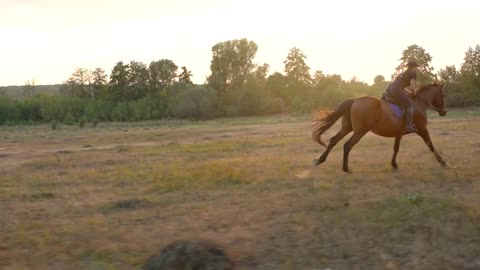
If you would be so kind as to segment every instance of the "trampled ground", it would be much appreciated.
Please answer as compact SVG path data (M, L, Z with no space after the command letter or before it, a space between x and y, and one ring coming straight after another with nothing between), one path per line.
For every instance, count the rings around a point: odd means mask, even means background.
M433 143L451 166L442 169L419 137L410 135L403 139L398 159L399 171L390 169L393 140L369 134L352 150L350 167L354 173L350 176L341 171L342 142L333 150L327 162L316 168L311 169L311 160L319 155L324 149L311 140L311 123L308 116L281 116L217 120L204 122L172 121L102 124L95 128L62 126L53 131L48 125L28 127L0 127L0 269L138 269L149 255L173 240L182 239L209 239L223 245L243 269L480 269L480 110L455 110L444 118L434 117L429 125ZM339 126L335 126L324 136L327 141Z

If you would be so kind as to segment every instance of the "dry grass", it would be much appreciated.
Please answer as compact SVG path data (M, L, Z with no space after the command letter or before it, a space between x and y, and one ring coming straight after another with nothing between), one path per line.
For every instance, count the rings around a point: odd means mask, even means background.
M96 128L60 127L54 131L47 125L28 127L1 127L0 135L0 269L138 269L152 253L174 240L183 239L210 239L226 247L242 269L480 269L480 178L480 119L478 109L455 111L445 118L434 117L429 126L434 144L451 166L446 169L441 168L419 137L410 134L402 142L398 160L400 171L393 171L389 166L394 140L368 135L353 149L350 160L353 176L341 172L341 143L332 151L327 162L312 170L309 164L324 150L310 140L311 124L306 116L286 116L228 119L203 122L167 121L118 124L101 124ZM339 126L334 126L325 138L334 133Z

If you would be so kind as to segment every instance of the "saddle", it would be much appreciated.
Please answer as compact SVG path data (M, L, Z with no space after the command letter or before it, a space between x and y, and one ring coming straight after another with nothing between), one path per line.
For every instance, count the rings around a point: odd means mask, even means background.
M396 118L403 119L405 112L404 108L398 104L397 103L391 94L387 91L385 91L382 95L381 100L389 105L392 112Z

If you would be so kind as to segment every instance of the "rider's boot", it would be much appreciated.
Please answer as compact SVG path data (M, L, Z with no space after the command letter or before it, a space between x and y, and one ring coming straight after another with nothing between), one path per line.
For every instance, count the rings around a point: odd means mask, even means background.
M406 122L405 133L403 134L416 133L417 131L417 130L414 126L412 122L413 116L413 106L408 106L406 110Z

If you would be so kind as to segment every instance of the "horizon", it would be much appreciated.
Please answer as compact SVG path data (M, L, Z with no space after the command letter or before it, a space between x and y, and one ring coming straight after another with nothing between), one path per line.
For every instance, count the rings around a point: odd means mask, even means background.
M306 62L312 74L319 69L325 74L340 74L345 81L354 77L371 85L375 76L382 75L388 80L398 65L403 50L414 43L422 47L432 56L432 65L436 72L448 65L460 66L469 47L475 47L480 41L474 35L476 25L480 25L480 3L461 0L454 3L430 0L419 3L412 0L403 1L404 5L393 8L383 1L374 0L359 2L348 0L328 2L302 0L294 1L233 1L207 0L201 1L187 0L174 2L146 0L119 4L112 0L98 2L91 0L66 3L62 1L3 0L0 12L0 34L5 42L0 43L0 86L20 86L33 79L40 85L62 84L78 67L93 69L101 66L109 76L112 67L118 62L140 61L147 64L154 60L171 59L178 67L185 66L193 73L192 81L197 84L203 84L210 73L211 49L215 44L227 40L245 38L255 42L259 47L254 62L258 64L266 63L270 65L269 75L275 72L285 73L283 63L291 47L298 47L307 57Z

